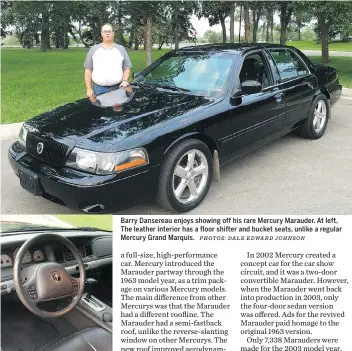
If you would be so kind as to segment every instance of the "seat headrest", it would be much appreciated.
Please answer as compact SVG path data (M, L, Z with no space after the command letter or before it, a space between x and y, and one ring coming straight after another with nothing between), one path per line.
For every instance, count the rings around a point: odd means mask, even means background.
M243 63L242 70L243 70L252 74L260 73L261 72L261 68L258 62L258 61L253 58L247 58L249 59L245 59Z

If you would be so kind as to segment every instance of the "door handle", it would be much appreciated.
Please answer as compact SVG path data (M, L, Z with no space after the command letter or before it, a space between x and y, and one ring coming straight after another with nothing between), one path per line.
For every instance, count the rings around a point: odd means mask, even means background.
M277 102L281 102L282 100L282 98L284 94L281 92L274 95L274 96Z

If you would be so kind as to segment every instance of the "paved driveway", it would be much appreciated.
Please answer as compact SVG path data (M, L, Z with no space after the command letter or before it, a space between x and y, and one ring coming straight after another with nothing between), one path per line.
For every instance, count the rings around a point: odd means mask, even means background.
M334 51L329 51L329 56L340 56L347 57L345 56L352 57L352 52ZM302 50L305 55L310 56L321 56L321 51L317 50Z
M188 214L352 214L352 188L351 184L352 164L352 97L343 97L332 110L333 117L329 122L328 128L323 138L315 141L302 139L294 135L288 135L225 166L222 170L221 181L213 183L208 195L201 205ZM1 186L1 214L46 214L73 213L72 211L42 198L32 196L20 187L18 179L11 170L7 158L7 150L13 141L2 141L1 146L1 173L2 177ZM115 214L165 214L169 213L154 205L142 205Z

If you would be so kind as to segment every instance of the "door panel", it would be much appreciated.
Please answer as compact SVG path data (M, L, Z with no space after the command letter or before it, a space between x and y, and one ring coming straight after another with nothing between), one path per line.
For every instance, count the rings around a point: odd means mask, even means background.
M231 140L233 149L232 158L237 157L253 149L262 145L281 134L284 126L285 108L284 96L280 86L276 85L276 79L271 67L268 57L263 50L255 50L244 57L238 79L235 85L235 91L239 96L230 100L230 110L232 121L232 131L230 135L226 137L226 141ZM254 80L262 84L262 92L247 95L242 92L242 83L248 80Z
M280 87L284 93L284 97L286 110L286 116L284 124L286 130L291 128L294 124L307 117L310 109L312 100L317 88L317 82L315 76L310 73L308 68L299 56L289 48L280 48L276 49L269 49L270 54L276 65L280 80Z
M231 113L234 133L226 138L233 139L232 143L233 151L232 158L236 157L264 144L270 140L281 135L284 123L285 113L285 105L281 90L276 87L267 89L259 93L240 97L242 102L237 106L231 106Z
M307 117L311 107L313 97L316 91L317 87L316 79L314 75L309 75L294 80L282 83L281 87L284 93L284 98L286 105L286 109L285 128L293 125L303 119Z

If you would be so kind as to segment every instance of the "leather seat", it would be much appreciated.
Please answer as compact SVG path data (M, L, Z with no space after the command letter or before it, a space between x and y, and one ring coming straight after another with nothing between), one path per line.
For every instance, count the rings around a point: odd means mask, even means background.
M46 351L108 351L112 351L112 334L106 330L102 328L90 328L78 332L65 339L57 344L52 348L51 348Z

